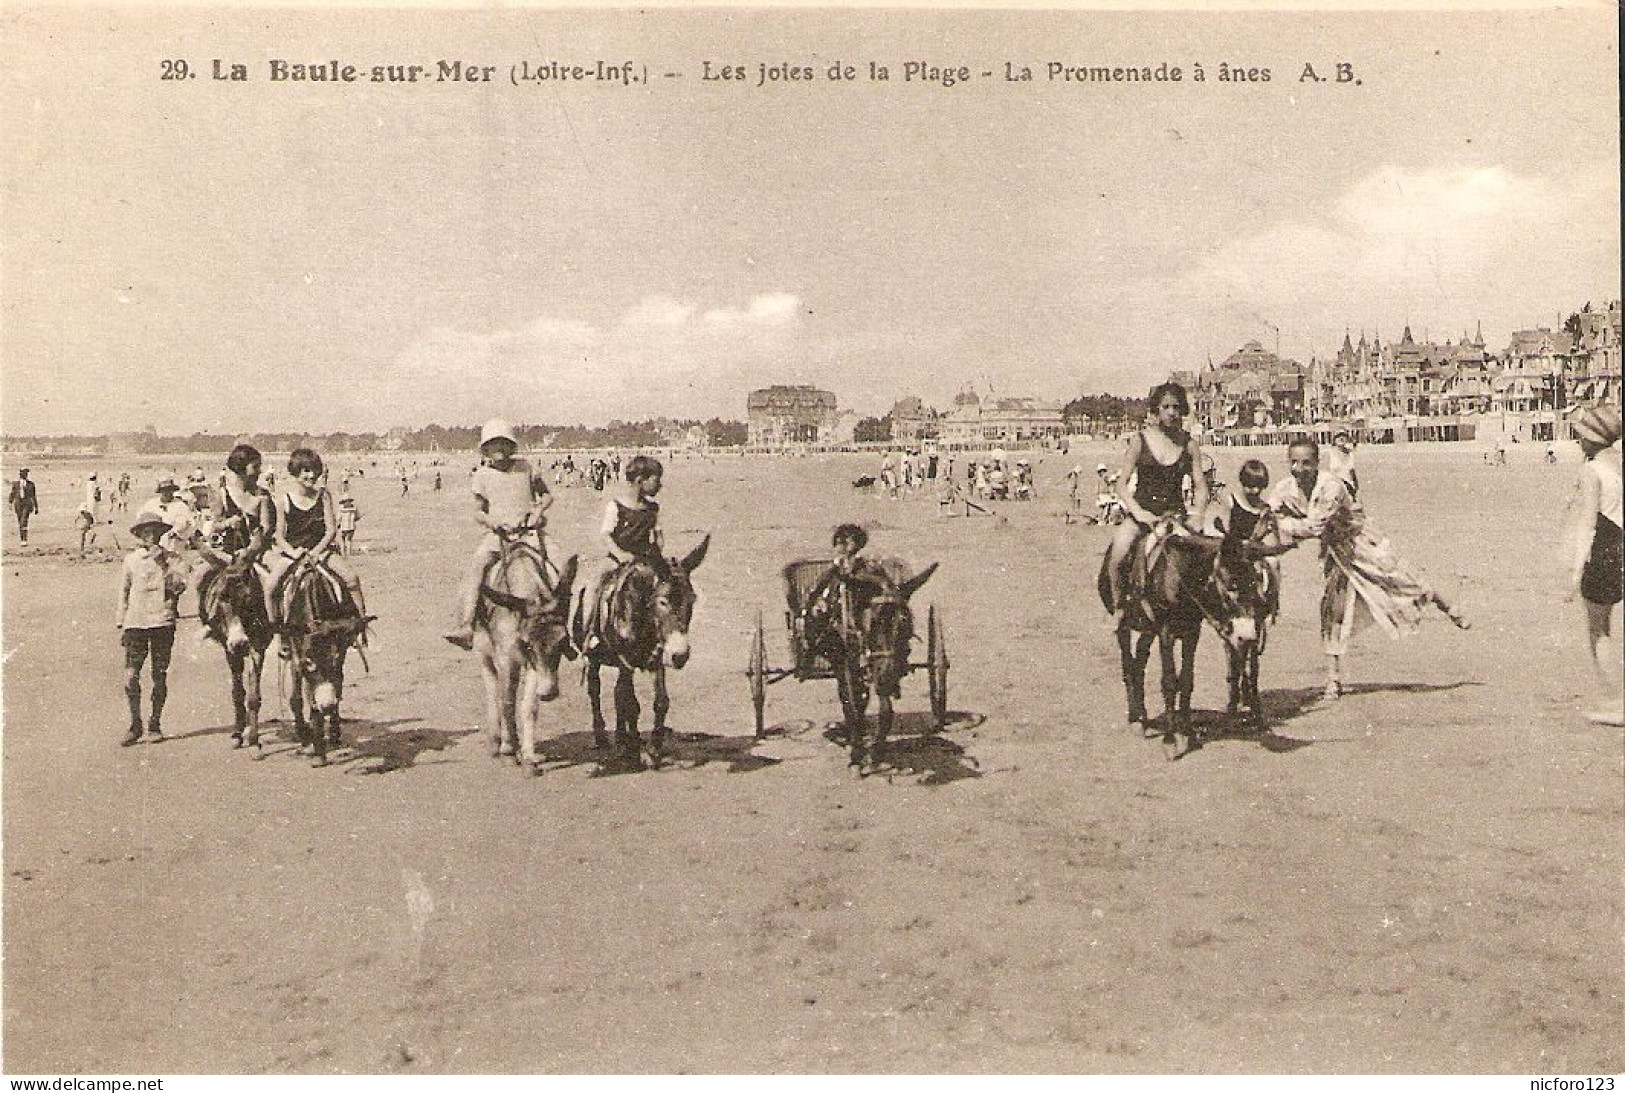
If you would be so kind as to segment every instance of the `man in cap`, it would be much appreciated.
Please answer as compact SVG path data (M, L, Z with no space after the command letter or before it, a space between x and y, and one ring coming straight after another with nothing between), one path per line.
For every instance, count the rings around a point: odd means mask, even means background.
M476 548L460 590L458 625L443 636L461 649L472 649L474 623L485 573L503 552L505 538L511 544L517 536L527 541L547 559L544 513L553 500L543 475L526 460L517 457L518 444L510 425L502 419L492 419L483 426L480 438L481 463L470 481L475 503L474 521L486 531Z
M168 522L152 511L139 514L130 530L141 543L125 557L115 625L121 632L125 658L124 687L129 707L128 731L121 742L125 747L139 742L142 735L140 672L150 653L152 687L150 716L145 723L149 740L162 740L161 717L167 695L167 673L174 641L177 613L175 605L188 584L181 568L160 542L173 530Z
M170 529L164 538L163 545L169 552L177 552L191 545L196 533L194 512L185 500L179 496L177 484L173 476L166 473L160 477L155 486L155 496L143 504L138 515L155 515L169 525Z
M24 544L28 543L28 526L30 518L39 511L36 486L29 478L30 471L27 467L18 470L18 478L11 483L8 504L15 515L20 542Z

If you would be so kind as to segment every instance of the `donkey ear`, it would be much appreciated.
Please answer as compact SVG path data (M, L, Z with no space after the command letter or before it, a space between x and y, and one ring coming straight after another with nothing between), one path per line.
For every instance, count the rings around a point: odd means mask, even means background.
M934 562L900 586L899 591L905 601L909 599L918 589L924 585L939 567L939 563Z
M572 554L565 563L561 571L560 576L555 585L555 594L562 598L567 598L578 572L579 560L578 555Z
M707 534L697 546L686 556L678 562L678 568L685 573L691 573L701 565L707 553L711 536Z

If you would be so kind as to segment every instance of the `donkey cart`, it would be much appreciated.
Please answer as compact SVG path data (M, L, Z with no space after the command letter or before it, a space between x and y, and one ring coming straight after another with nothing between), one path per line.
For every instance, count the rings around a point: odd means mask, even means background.
M934 564L916 575L896 559L879 562L896 589L858 606L844 581L819 593L818 586L834 563L828 560L801 560L785 567L783 574L786 603L786 626L792 663L788 668L768 664L762 613L757 612L746 673L754 711L755 735L765 736L766 686L785 680L836 680L855 764L876 756L892 723L891 705L900 677L917 668L926 671L934 727L940 732L948 722L948 656L942 618L934 603L927 610L925 662L911 662L908 652L913 635L913 619L907 600L937 568ZM864 746L866 706L871 691L880 697L880 726L872 747ZM808 605L815 593L830 597L830 607L817 632L810 633Z

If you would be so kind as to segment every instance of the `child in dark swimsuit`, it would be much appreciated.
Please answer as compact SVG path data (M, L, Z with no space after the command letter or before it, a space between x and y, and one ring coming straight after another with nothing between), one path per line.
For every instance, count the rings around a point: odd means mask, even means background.
M312 565L339 584L348 594L358 613L365 613L359 580L347 563L333 556L339 529L336 507L332 494L321 482L324 469L320 456L311 449L301 448L291 452L288 467L289 485L277 504L276 547L266 556L271 578L272 623L278 625L285 616L286 597L298 569Z
M581 590L575 615L589 641L595 641L598 625L599 595L605 581L621 567L634 561L642 561L660 570L666 564L662 554L663 538L659 522L660 507L655 498L662 487L663 465L652 457L639 455L625 465L626 486L613 492L604 509L599 531L605 553L596 565L583 567Z

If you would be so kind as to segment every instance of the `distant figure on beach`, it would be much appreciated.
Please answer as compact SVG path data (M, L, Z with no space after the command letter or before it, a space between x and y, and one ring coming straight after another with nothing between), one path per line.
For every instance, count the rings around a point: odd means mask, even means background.
M79 553L82 558L96 542L96 520L92 503L87 501L81 503L76 513L74 526L79 535Z
M1327 453L1327 470L1343 479L1349 489L1350 494L1357 497L1359 492L1358 476L1354 462L1355 442L1349 433L1340 431L1333 436L1331 447Z
M1329 673L1323 697L1336 700L1342 693L1341 663L1352 635L1374 621L1393 638L1417 630L1424 606L1435 605L1458 627L1466 630L1470 624L1458 609L1422 581L1395 555L1387 539L1366 521L1364 511L1343 477L1322 470L1320 447L1313 440L1301 440L1288 447L1291 474L1270 491L1270 504L1279 513L1278 530L1284 540L1319 538L1324 569L1324 588L1321 603L1321 628Z
M31 517L39 512L36 484L29 478L30 472L29 468L19 468L18 478L11 483L8 499L8 506L15 517L20 544L28 544L28 525Z
M354 554L354 541L359 519L359 509L355 498L351 495L349 483L345 480L340 488L340 494L337 500L337 511L339 534L339 550L341 555L350 556Z
M1596 723L1618 726L1625 723L1625 696L1621 692L1621 644L1612 624L1616 608L1625 597L1625 548L1622 544L1621 427L1620 412L1609 406L1593 406L1580 413L1571 427L1586 459L1577 484L1577 495L1571 508L1574 530L1570 564L1568 601L1579 595L1585 611L1588 649L1597 686L1606 706L1587 715Z

